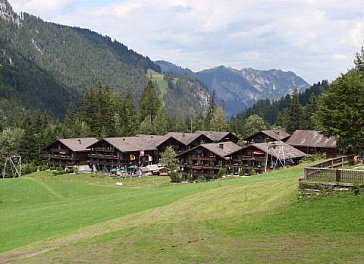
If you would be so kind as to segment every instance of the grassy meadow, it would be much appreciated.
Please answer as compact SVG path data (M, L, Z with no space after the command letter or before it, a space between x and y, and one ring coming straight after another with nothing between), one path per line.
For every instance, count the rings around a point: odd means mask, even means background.
M298 200L297 196L298 178L303 174L303 166L297 167L249 177L228 179L201 183L171 184L168 177L147 177L119 180L93 175L77 175L71 174L54 176L47 172L35 173L21 178L0 180L1 201L0 216L0 262L23 263L364 263L364 195L342 194ZM116 181L123 181L123 186L116 186Z

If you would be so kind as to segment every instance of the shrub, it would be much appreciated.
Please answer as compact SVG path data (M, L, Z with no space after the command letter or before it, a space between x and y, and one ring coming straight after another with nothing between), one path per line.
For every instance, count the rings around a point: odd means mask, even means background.
M38 168L39 167L32 163L25 163L23 164L22 165L22 169L21 167L22 175L26 175L37 171Z
M171 171L169 175L169 176L171 180L171 182L176 183L177 183L181 182L181 178L178 174L177 172L173 171Z
M218 177L221 177L227 175L227 168L221 168L218 173Z
M309 163L324 159L326 159L326 153L317 153L315 154L308 154L303 157L300 162L301 163L307 163L305 162Z
M253 169L250 171L250 175L256 175L257 173L255 169Z

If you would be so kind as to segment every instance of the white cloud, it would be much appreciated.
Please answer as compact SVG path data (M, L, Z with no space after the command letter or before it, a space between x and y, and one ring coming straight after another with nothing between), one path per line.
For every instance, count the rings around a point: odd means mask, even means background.
M116 39L133 49L156 60L163 59L197 70L222 65L237 67L251 67L259 69L279 68L294 71L310 82L314 82L323 79L334 79L340 73L351 67L354 55L364 43L364 5L362 1L352 0L343 1L339 0L322 1L308 0L296 1L230 0L223 1L219 0L105 0L101 1L73 0L40 1L10 0L16 11L27 11L50 21L75 26L86 27Z

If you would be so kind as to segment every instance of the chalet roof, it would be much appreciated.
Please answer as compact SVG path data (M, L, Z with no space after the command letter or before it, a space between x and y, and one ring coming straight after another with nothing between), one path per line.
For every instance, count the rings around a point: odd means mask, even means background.
M136 136L141 140L146 144L147 144L151 147L157 148L160 145L172 137L173 136L161 135L150 135L140 134Z
M165 135L167 136L171 136L185 145L188 145L198 138L203 134L199 133L190 133L174 132L170 132Z
M210 143L202 144L191 149L177 156L178 157L183 155L196 149L201 147L204 148L218 156L224 159L228 159L226 157L230 155L230 154L238 151L243 148L238 145L232 142L228 141L229 142L214 143Z
M237 137L230 132L226 132L208 131L196 131L195 133L203 134L204 135L213 141L216 142L220 141L226 137L232 135L233 137Z
M60 142L72 151L75 152L89 151L89 149L87 149L87 147L97 142L98 141L97 139L92 137L93 138L75 138L61 139L57 140Z
M122 152L136 152L142 150L156 150L156 147L151 143L145 140L141 140L141 137L114 137L112 138L103 138L103 140L107 142Z
M290 135L290 134L283 130L262 130L264 131L260 131L246 138L246 140L250 139L256 136L257 134L262 133L273 139L277 141L283 140L289 137Z
M311 130L296 130L287 141L287 144L294 146L311 147L332 148L336 148L336 140L333 136L329 138L317 131Z
M253 146L258 149L266 153L268 152L268 154L276 158L282 159L296 158L300 158L305 156L306 154L303 152L286 143L282 141L273 141L275 142L259 143L254 143L249 146L245 147L246 148Z

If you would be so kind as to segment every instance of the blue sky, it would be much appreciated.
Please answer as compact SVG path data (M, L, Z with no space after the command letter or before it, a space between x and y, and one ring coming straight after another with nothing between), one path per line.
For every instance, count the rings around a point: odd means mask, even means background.
M364 0L302 0L298 1L270 0L127 0L103 0L99 1L85 0L8 0L16 12L24 11L40 17L47 21L73 26L85 27L117 40L134 50L155 60L163 59L196 71L223 65L239 69L247 67L263 70L275 68L294 72L312 84L323 79L333 80L353 66L354 56L364 44Z

